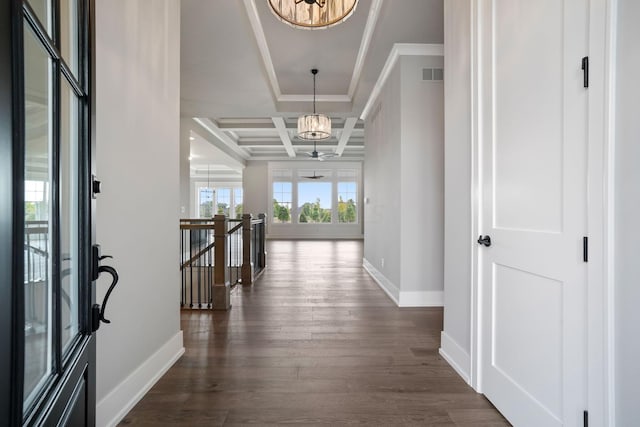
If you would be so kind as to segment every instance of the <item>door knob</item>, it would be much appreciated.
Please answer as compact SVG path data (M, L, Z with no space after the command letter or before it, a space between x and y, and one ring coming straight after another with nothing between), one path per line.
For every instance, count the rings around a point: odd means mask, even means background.
M480 235L477 241L478 243L487 247L491 246L491 239L489 235L484 236Z

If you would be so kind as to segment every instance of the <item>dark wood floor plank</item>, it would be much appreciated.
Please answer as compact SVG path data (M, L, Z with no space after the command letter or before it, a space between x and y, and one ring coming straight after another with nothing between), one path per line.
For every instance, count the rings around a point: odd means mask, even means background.
M183 311L181 317L186 353L122 421L121 425L200 425L223 426L296 424L300 425L435 426L500 426L509 425L484 397L474 392L439 355L442 308L397 308L362 268L362 241L269 241L268 246L268 268L254 285L245 289L237 287L232 294L232 308L229 312Z

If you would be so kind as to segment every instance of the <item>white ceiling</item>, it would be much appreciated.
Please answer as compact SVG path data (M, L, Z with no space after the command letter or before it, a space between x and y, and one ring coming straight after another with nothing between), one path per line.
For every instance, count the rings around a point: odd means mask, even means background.
M364 148L364 131L362 121L358 120L394 43L443 43L443 0L360 0L354 13L345 23L323 30L303 30L294 28L279 21L270 10L266 0L181 0L181 113L183 117L202 118L226 146L245 159L260 160L306 159L313 146L294 137L297 115L312 110L313 79L310 70L318 67L317 86L317 111L329 115L333 122L333 138L318 145L318 151L339 153L341 160L362 160ZM208 161L202 159L200 168Z

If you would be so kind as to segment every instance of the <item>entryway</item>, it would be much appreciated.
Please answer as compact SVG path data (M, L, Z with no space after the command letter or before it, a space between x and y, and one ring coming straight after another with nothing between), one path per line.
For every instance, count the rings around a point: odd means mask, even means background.
M226 312L182 311L182 326L186 353L124 419L122 423L166 423L188 425L203 423L215 425L290 423L392 425L509 425L484 397L473 391L438 354L442 324L442 308L398 308L362 268L363 241L306 241L272 240L267 244L268 266L261 278L250 288L237 287L232 296L232 309Z

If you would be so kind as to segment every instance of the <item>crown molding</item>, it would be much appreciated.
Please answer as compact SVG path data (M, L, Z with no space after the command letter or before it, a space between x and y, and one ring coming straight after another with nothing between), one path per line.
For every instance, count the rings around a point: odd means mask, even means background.
M393 46L375 85L372 90L369 98L360 116L363 121L365 121L372 108L397 61L402 56L444 56L444 44L424 44L402 43L396 43Z
M313 95L306 95L281 95L277 98L279 102L313 102ZM346 95L316 95L316 102L351 102L351 98Z
M256 7L255 0L243 0L247 13L268 77L274 97L277 102L308 102L313 100L312 95L296 94L282 94L281 90L278 83L277 77L262 24ZM360 80L365 60L380 12L383 0L372 0L372 2L358 52L347 94L341 95L316 95L316 102L352 103L357 86Z

